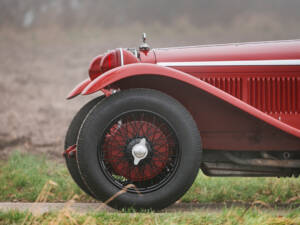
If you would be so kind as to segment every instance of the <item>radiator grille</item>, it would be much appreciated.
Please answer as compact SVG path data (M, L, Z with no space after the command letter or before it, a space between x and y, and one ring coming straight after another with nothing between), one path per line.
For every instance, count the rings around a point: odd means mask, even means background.
M240 78L221 78L209 77L207 78L200 78L204 81L226 92L240 99L242 99L242 79Z
M269 113L295 113L299 112L300 98L299 100L300 78L296 77L275 77L271 78L247 78L248 90L248 103L262 111Z

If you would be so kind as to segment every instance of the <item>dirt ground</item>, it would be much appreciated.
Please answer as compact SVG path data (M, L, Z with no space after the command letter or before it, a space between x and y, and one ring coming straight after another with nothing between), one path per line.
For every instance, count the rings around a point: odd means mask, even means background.
M1 28L0 33L0 129L0 159L5 159L11 151L16 150L39 154L44 153L52 158L62 159L63 144L66 131L72 118L79 109L88 101L101 93L90 96L80 96L70 101L65 100L68 93L80 82L88 77L88 66L93 57L115 47L134 47L140 44L141 31L135 28L132 32L127 30L126 35L120 37L118 30L111 30L107 32L101 30L95 31L90 29L82 30L78 29L65 31L61 29L53 28L17 31L9 28Z
M69 123L73 116L84 103L88 101L92 97L80 97L71 101L66 101L65 98L69 91L79 82L87 77L87 71L91 58L103 51L104 46L100 43L90 41L86 42L69 34L54 30L46 32L24 32L20 33L12 30L1 30L0 35L0 94L1 98L0 103L0 158L6 158L9 152L15 150L28 151L38 153L45 153L50 156L60 158L63 150L63 142L65 133Z

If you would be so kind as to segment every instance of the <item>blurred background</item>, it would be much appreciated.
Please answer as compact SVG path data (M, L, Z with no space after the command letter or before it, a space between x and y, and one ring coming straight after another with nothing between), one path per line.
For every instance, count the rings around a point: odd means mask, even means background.
M26 152L45 153L50 157L57 159L62 159L63 143L65 133L72 118L82 105L94 96L80 96L70 101L66 101L65 97L74 86L88 76L87 71L90 62L93 57L109 49L120 47L136 47L140 44L142 32L146 32L151 47L160 47L222 43L231 42L261 41L285 39L298 39L300 35L299 23L300 19L300 0L225 0L162 0L158 1L136 0L33 0L0 0L0 143L0 158L6 158L13 148Z

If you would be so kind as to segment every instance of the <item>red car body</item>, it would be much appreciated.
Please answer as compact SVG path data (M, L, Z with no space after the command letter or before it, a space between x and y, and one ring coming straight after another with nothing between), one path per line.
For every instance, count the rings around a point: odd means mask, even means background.
M284 41L233 44L198 46L145 50L139 52L122 49L117 49L95 58L91 64L89 70L90 78L82 82L69 94L68 99L80 94L85 95L101 90L108 96L113 89L146 88L157 89L170 95L182 103L192 114L198 126L202 138L204 150L267 151L300 151L300 40Z
M117 193L126 190L121 196L109 203L113 208L133 207L137 209L161 209L175 202L187 191L194 181L200 168L207 176L269 176L283 177L300 175L300 40L217 45L151 49L145 44L145 34L143 38L144 43L137 49L127 49L119 48L98 56L92 62L89 69L89 77L72 90L67 98L101 92L105 94L85 104L73 118L66 135L64 153L68 169L75 182L87 193L97 199L105 202Z

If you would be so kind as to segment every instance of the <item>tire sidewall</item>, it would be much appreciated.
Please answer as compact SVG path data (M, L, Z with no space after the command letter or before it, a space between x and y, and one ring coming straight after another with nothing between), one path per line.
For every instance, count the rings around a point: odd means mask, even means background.
M104 96L100 96L98 97L93 99L84 105L76 114L73 118L69 126L65 137L64 150L66 152L67 148L75 144L76 144L80 128L85 118L91 109L97 104L104 98ZM78 167L76 158L74 156L69 158L69 156L65 155L65 159L67 167L71 175L71 176L75 182L83 191L89 195L92 195L88 188L86 186L84 182L82 181Z

